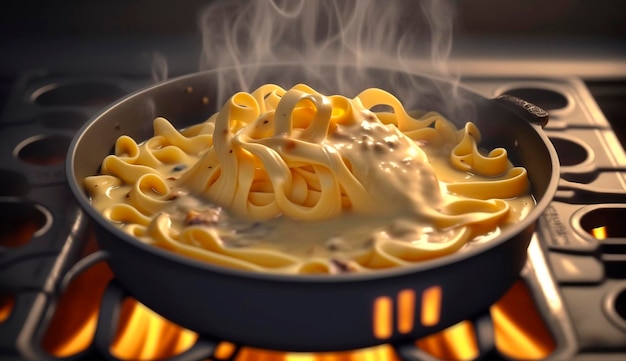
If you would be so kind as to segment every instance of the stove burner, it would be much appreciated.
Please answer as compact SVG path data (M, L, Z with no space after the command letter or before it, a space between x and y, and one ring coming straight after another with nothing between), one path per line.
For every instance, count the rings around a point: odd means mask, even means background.
M62 160L71 138L80 126L105 104L148 84L149 80L119 76L99 77L38 73L26 73L16 81L0 119L0 226L4 231L0 238L0 356L31 360L90 359L123 360L202 360L225 361L270 360L282 361L433 360L525 360L534 359L609 360L626 359L626 234L621 223L626 216L626 156L613 131L582 82L576 79L469 79L467 85L490 98L507 92L550 110L551 121L545 128L557 151L563 167L558 194L542 218L528 251L529 261L519 279L501 299L484 312L438 333L422 338L360 350L320 353L292 353L254 348L202 336L172 323L140 304L118 284L108 267L96 254L97 247L87 219L74 203L65 185Z
M272 355L274 360L288 360L305 356L298 354L257 349L203 338L164 319L135 300L117 283L108 267L93 253L82 258L69 273L71 278L58 300L54 314L48 324L40 326L45 329L41 344L42 352L55 357L103 355L112 360L147 359L195 360L200 359L251 361ZM555 350L556 342L542 320L525 280L521 279L491 309L470 320L462 322L444 331L419 340L396 345L386 345L362 350L310 354L309 360L357 360L370 358L377 360L462 360L483 358L487 355L492 359L542 359ZM93 242L87 246L87 252L97 249Z
M99 107L104 106L126 95L127 93L124 88L120 87L115 84L102 81L97 82L81 81L73 81L71 82L62 82L56 83L52 82L36 90L32 93L31 98L34 103L45 107L68 106L84 106Z

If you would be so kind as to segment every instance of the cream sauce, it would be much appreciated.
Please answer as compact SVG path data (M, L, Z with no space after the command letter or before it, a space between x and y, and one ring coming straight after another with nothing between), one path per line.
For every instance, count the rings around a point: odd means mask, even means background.
M261 221L241 218L197 195L191 194L179 180L184 173L200 160L200 156L189 158L187 163L175 165L160 165L154 168L164 178L171 189L170 194L160 194L156 189L149 190L164 201L161 212L169 214L173 230L180 230L191 224L198 224L215 229L226 247L252 247L256 249L271 249L302 258L319 257L335 259L349 259L367 252L373 247L393 240L412 244L445 242L453 236L454 230L435 228L428 217L429 209L439 210L446 204L463 198L449 192L446 183L498 179L498 177L484 177L454 169L449 160L450 150L416 143L393 126L380 123L370 111L363 111L358 122L337 126L322 143L327 152L338 152L372 197L377 206L365 213L343 212L340 216L317 221L302 221L281 216L273 219ZM94 208L103 211L113 204L118 203L135 191L130 185L121 185L112 180L110 184L85 183L92 195ZM505 200L510 207L504 226L516 223L525 217L535 204L531 194L519 197ZM472 243L486 242L499 234L502 230L498 227L477 238Z

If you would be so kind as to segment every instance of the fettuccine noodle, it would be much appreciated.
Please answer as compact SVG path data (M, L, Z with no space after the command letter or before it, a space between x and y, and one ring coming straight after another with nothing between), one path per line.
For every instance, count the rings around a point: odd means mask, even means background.
M366 89L353 99L338 95L326 96L301 83L288 90L268 83L251 93L241 92L233 95L216 114L203 122L179 131L163 118L154 119L154 136L140 144L128 136L118 137L113 154L104 159L100 174L85 178L85 184L93 204L105 217L141 241L187 256L222 266L262 272L293 273L325 273L366 272L378 269L408 265L446 255L493 238L505 227L524 218L534 205L525 168L511 166L505 149L499 148L487 152L480 149L480 133L474 123L468 123L460 130L437 112L408 112L395 96L379 88ZM381 104L391 111L375 112Z

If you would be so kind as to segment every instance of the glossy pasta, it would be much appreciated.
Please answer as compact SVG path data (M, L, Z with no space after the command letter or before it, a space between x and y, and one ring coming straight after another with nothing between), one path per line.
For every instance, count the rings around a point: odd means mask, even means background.
M154 137L140 143L125 135L117 140L114 153L103 160L100 174L84 179L94 205L109 220L142 241L190 257L223 266L265 272L294 273L327 273L360 272L406 265L446 255L495 237L503 228L524 218L534 205L525 168L511 166L505 149L480 150L480 132L472 122L460 129L436 112L409 113L392 94L377 88L366 89L353 99L338 95L326 96L301 83L288 90L268 83L251 92L234 94L209 120L179 131L163 118L154 119ZM374 112L382 104L393 111Z

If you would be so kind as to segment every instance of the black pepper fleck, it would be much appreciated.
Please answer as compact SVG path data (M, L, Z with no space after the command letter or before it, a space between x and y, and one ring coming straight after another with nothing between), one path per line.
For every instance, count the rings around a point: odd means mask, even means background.
M350 264L350 263L343 260L333 258L333 259L329 260L331 261L332 268L332 272L337 273L350 273L356 271L353 265Z

